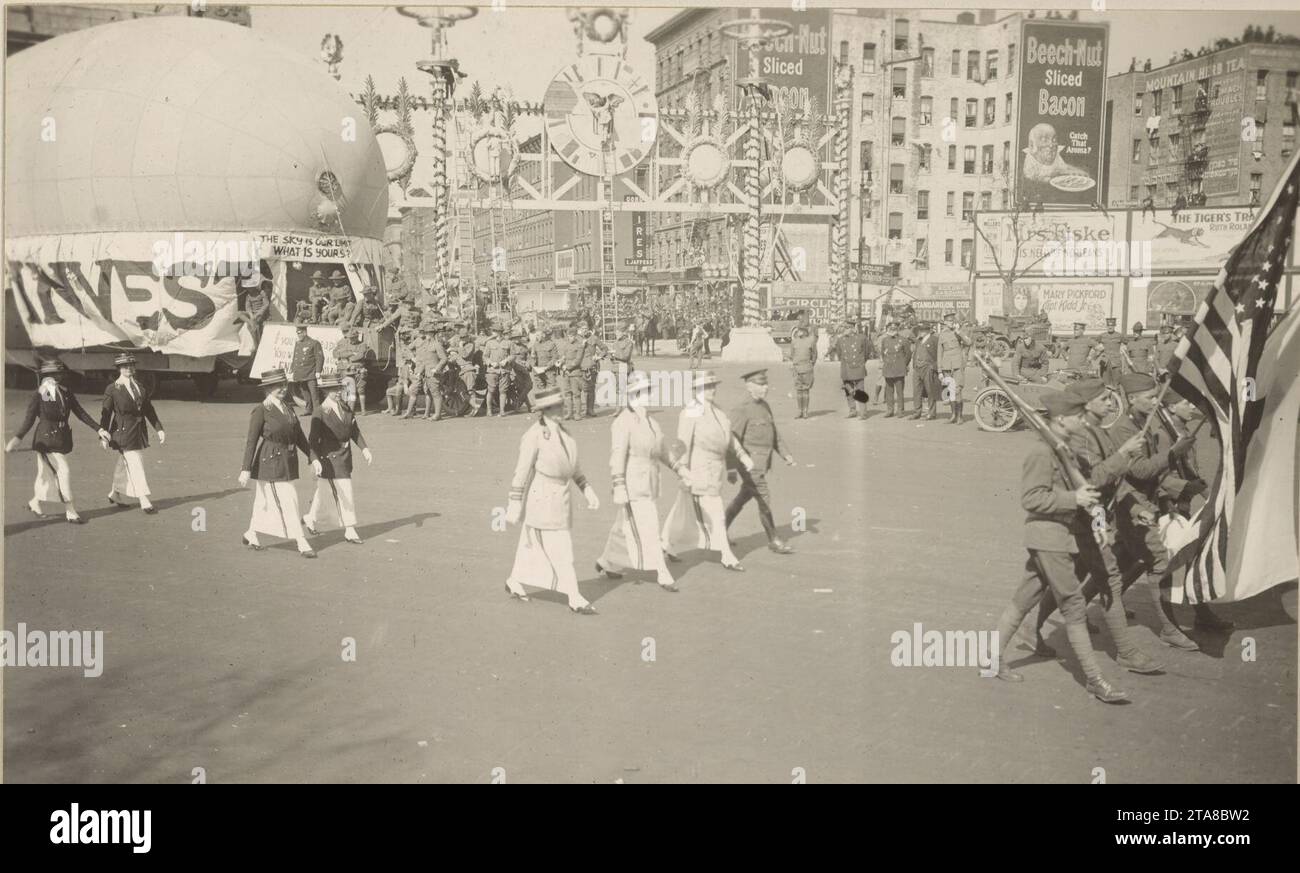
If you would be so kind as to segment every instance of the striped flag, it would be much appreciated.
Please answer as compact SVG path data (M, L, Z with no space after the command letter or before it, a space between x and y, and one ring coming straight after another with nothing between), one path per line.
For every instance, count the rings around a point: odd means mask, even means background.
M1300 412L1300 309L1296 307L1269 335L1300 201L1300 155L1296 156L1249 234L1232 252L1195 317L1195 325L1176 350L1169 366L1173 389L1198 407L1214 426L1221 451L1219 468L1207 491L1207 501L1189 520L1185 545L1174 550L1172 567L1188 566L1182 590L1174 589L1174 600L1194 603L1241 600L1300 576L1300 533L1297 529L1297 416Z

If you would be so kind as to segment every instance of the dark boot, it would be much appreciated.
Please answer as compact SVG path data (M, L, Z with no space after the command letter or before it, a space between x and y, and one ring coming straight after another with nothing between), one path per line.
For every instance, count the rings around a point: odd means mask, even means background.
M964 423L963 411L964 407L964 401L956 403L956 410L954 424L960 425Z

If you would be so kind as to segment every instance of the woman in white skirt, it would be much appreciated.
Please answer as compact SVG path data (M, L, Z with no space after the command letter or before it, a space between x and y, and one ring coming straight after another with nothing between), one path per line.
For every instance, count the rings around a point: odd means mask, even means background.
M512 597L527 601L526 586L556 590L567 597L570 611L589 616L597 613L578 589L570 534L572 510L569 489L571 481L581 490L591 511L600 508L598 497L585 478L579 466L577 444L554 415L563 411L564 399L558 387L536 389L529 394L530 407L539 412L538 419L523 435L509 495L507 522L522 525L514 562L505 587Z
M702 371L693 381L696 392L695 402L687 406L679 416L678 438L686 447L685 464L688 471L664 525L663 549L669 561L677 561L679 551L696 548L719 551L724 568L738 572L745 571L727 538L721 489L726 470L727 453L732 451L746 470L752 469L753 461L733 433L728 416L713 403L720 378L711 371Z
M28 503L29 510L39 518L49 517L43 510L46 503L57 504L62 508L69 523L84 524L85 520L79 516L73 502L70 467L66 458L73 451L73 440L68 418L73 415L93 430L107 443L110 437L83 408L74 394L61 384L67 370L62 361L45 361L39 366L40 384L30 400L23 420L16 435L9 440L5 447L6 452L12 452L35 424L32 447L37 469L33 499Z
M108 495L109 503L119 506L130 506L129 499L138 499L144 513L154 515L158 510L153 506L143 458L149 446L148 425L153 425L160 445L166 444L165 432L151 400L150 391L135 378L137 361L131 353L122 353L114 359L120 376L107 387L101 408L100 427L111 435L105 446L119 451L111 490Z
M307 440L287 399L289 385L286 373L281 368L264 371L261 381L266 397L251 412L242 471L238 480L241 487L246 486L251 478L256 482L252 518L248 529L241 537L242 544L257 551L265 549L258 539L258 533L295 540L302 558L315 558L316 554L306 539L301 523L298 499L294 483L298 476L298 450L309 456L316 475L322 475L322 465Z
M355 529L357 523L352 485L352 458L351 443L356 442L368 466L372 462L372 454L361 433L354 414L342 398L343 382L340 376L333 374L318 377L317 387L327 396L312 414L307 441L319 459L322 470L316 482L315 492L308 513L302 520L307 531L314 536L321 521L345 527L345 541L360 545L363 541Z
M672 467L688 486L689 476L684 458L679 454L670 458L662 430L648 413L651 383L647 373L635 371L628 377L626 385L626 407L616 416L611 425L612 439L610 462L613 497L617 512L603 552L596 562L597 571L611 578L621 578L620 568L655 571L659 585L669 592L679 592L665 559L662 548L656 502L660 494L660 462Z

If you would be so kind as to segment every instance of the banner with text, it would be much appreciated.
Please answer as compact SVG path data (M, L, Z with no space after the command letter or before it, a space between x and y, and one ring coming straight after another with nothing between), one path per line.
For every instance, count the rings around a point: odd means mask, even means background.
M975 269L977 274L1043 274L1053 265L1052 254L1064 252L1071 243L1075 252L1089 246L1111 250L1112 245L1124 243L1126 215L1122 212L1071 211L1055 213L1015 213L992 212L979 213L976 218L980 232L976 237L976 260Z
M992 315L1031 317L1046 313L1051 322L1053 333L1069 334L1075 321L1086 323L1088 332L1104 329L1106 317L1121 317L1122 295L1122 280L1083 281L1079 280L1047 281L1019 281L1009 290L1001 279L978 279L976 283L975 314L977 321L984 322Z
M293 358L293 350L297 340L295 324L287 323L266 323L250 371L251 378L259 378L266 369L281 368L288 372ZM341 327L326 325L308 325L308 336L320 342L325 361L322 373L333 373L337 370L333 352L342 335Z
M732 69L738 71L736 78L761 77L776 97L780 97L794 105L807 105L809 98L815 99L823 111L830 107L831 83L831 9L793 9L787 8L762 8L761 18L781 21L790 25L791 31L788 35L775 38L753 54L758 68L751 71L748 51L736 41ZM749 16L749 9L735 10L735 17L742 18ZM737 87L733 105L742 105L741 96Z

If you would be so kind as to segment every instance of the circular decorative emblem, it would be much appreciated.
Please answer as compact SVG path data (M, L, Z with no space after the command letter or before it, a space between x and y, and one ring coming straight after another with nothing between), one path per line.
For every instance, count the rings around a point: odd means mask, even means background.
M494 126L480 131L471 139L469 169L476 178L488 184L495 184L505 181L513 171L517 158L517 151L508 133Z
M712 137L700 137L690 142L683 151L682 162L683 172L689 182L698 188L713 189L725 179L730 166L730 160L727 155L725 147L719 139Z
M395 168L387 170L387 177L389 182L399 182L410 177L416 160L417 149L411 132L402 125L386 123L375 126L373 130L376 137L381 135L388 134L398 137L404 148L404 155L402 161Z
M618 57L596 54L584 56L559 72L549 85L545 94L546 120L551 147L571 167L581 173L598 176L624 173L634 168L647 156L657 137L658 111L652 87L641 79L629 65Z
M810 188L817 182L819 169L817 156L809 145L802 143L794 143L787 147L780 159L780 172L784 184L793 190L800 191Z

